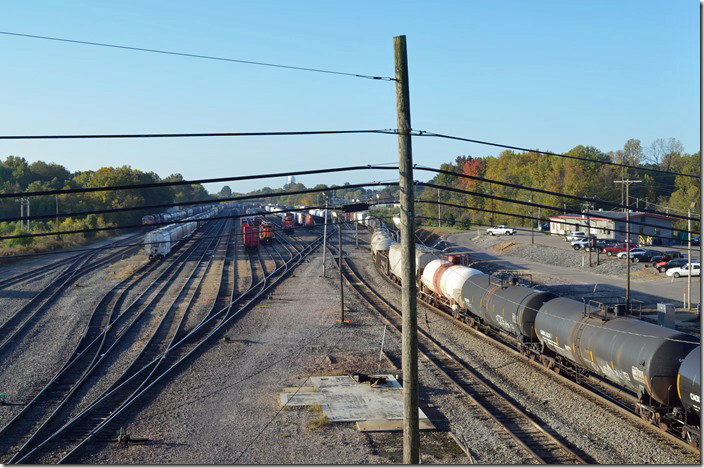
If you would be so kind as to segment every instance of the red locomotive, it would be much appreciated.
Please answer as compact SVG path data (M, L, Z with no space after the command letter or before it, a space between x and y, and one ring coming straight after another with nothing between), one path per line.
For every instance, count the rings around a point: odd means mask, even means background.
M316 224L314 219L313 215L309 214L306 214L305 217L305 222L304 227L307 228L314 228Z
M275 235L272 223L267 221L263 221L260 226L259 235L259 239L261 243L266 244L272 244L275 239Z
M291 213L286 213L283 217L283 232L286 234L293 234L294 232L294 215Z

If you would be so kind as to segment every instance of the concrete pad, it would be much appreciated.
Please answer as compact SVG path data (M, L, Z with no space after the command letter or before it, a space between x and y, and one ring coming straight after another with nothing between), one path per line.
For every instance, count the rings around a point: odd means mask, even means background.
M403 396L402 387L392 375L383 375L387 380L385 384L372 387L367 383L358 383L349 376L337 376L311 377L311 382L316 391L312 392L302 392L303 388L297 392L284 392L279 394L281 406L307 406L315 404L320 404L325 415L332 422L375 421L362 427L381 427L379 421L388 421L397 420L402 424L403 416ZM432 425L419 407L419 419L424 422L424 428L433 429ZM389 422L391 429L373 429L376 430L398 430Z
M388 420L384 419L378 419L376 420L356 421L356 427L359 432L399 432L403 430L403 420L401 419ZM435 430L435 426L427 419L421 419L419 422L419 430Z

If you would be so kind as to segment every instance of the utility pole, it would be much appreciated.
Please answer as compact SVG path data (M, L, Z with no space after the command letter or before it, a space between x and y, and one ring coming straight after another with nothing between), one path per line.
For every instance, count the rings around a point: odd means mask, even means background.
M326 275L326 249L327 231L328 209L328 197L326 193L322 191L322 193L325 198L325 208L324 227L324 231L323 254L323 277L327 276Z
M438 206L437 204L438 210L438 227L441 227L441 223L440 218L441 220L440 207L440 190L438 187L437 192L437 198Z
M631 262L630 253L630 209L626 205L626 218L627 230L626 245L627 249L626 253L627 271L627 282L626 299L626 303L628 314L630 314L630 266ZM630 184L634 183L638 183L643 182L640 180L621 179L623 180L614 181L614 183L619 183L625 185L625 192L626 200L628 200L629 190Z
M402 356L403 390L403 460L404 464L419 464L420 458L419 423L418 412L418 359L416 286L415 282L414 199L413 168L412 156L410 104L406 40L406 36L393 37L394 49L397 111L400 188L400 227L402 255Z
M344 327L344 295L343 284L342 261L342 257L343 253L342 248L342 217L338 215L338 257L339 255L338 261L340 280L340 296L341 314L340 325Z
M696 202L692 202L688 211L688 229L688 270L689 268L688 274L687 297L687 310L692 310L691 299L691 291L692 265L691 242L691 214L692 208L696 207Z
M56 230L57 238L59 238L59 216L58 218L59 210L59 201L58 194L55 195L56 209Z
M531 191L531 195L529 201L531 204L531 244L534 244L534 228L533 209L533 204L532 206L533 200L533 195Z
M494 207L493 188L491 182L489 186L490 191L490 195L492 195L491 202L491 225L494 226L495 226L494 217Z
M14 201L20 203L20 212L21 210L20 217L20 231L24 230L24 198L19 198Z

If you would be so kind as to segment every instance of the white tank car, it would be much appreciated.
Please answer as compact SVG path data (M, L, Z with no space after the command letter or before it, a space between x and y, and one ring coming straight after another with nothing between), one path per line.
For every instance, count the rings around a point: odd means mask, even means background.
M415 263L415 274L417 278L419 272L422 272L429 263L434 260L440 258L441 252L437 250L416 244ZM390 270L396 277L401 278L402 270L402 253L401 244L397 243L393 243L390 247L389 252L389 266Z
M391 245L395 243L395 242L386 231L375 231L372 236L371 243L371 250L374 256L380 251L388 251Z
M484 273L479 270L462 265L455 265L438 259L430 262L423 271L421 282L427 289L448 299L453 304L458 304L463 307L465 303L464 298L469 299L472 295L483 294L483 291L473 291L472 286L467 280L472 277Z

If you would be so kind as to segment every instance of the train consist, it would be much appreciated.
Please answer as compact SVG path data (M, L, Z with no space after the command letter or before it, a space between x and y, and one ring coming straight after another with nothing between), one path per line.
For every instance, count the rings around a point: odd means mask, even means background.
M145 253L150 261L155 260L162 260L182 242L192 236L195 231L196 231L211 218L217 215L222 209L222 205L210 205L208 209L185 219L186 222L182 222L165 226L149 232L145 236Z
M694 336L625 316L621 306L594 302L580 302L533 288L528 279L514 272L498 272L490 275L468 266L468 257L460 255L444 255L438 250L416 245L416 276L419 298L451 314L454 318L486 331L492 330L512 339L521 352L557 372L566 371L578 379L592 372L636 393L639 399L635 409L643 419L678 433L692 445L699 446L700 434L700 401L701 387L699 339ZM373 231L371 242L372 257L377 269L397 284L401 282L401 249L390 232L383 228Z
M163 213L159 213L148 215L142 217L142 225L151 225L155 224L175 221L191 217L209 210L213 208L213 205L201 205Z

